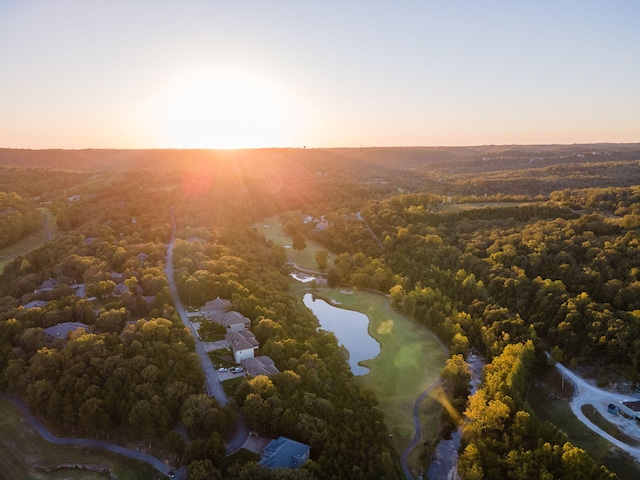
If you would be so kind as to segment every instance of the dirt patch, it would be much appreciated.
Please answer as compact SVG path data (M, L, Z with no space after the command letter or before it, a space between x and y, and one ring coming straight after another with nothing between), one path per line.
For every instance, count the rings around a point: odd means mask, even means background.
M568 401L575 395L575 388L571 382L563 378L562 374L558 370L554 368L545 376L536 383L537 386L555 397Z

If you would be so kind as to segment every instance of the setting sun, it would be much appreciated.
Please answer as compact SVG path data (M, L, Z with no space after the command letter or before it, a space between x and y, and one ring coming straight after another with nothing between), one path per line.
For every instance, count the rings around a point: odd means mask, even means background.
M296 106L291 95L278 85L268 79L229 69L199 71L180 76L167 84L154 96L153 121L161 142L172 148L249 148L290 145L293 140L293 133L296 122Z

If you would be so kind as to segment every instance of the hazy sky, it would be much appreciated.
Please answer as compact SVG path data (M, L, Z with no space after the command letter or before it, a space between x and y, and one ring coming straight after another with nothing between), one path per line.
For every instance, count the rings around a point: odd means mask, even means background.
M36 1L0 0L0 147L39 148L102 148L191 147L464 145L530 143L640 142L640 1L486 0L399 1L211 0Z

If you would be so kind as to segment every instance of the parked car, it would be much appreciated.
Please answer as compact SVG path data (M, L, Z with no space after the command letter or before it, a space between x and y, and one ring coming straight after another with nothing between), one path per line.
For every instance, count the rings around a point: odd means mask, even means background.
M216 370L219 372L227 372L228 370L228 368L222 367L221 367Z
M243 371L243 367L232 367L230 370L230 372L236 374L234 373L239 373Z

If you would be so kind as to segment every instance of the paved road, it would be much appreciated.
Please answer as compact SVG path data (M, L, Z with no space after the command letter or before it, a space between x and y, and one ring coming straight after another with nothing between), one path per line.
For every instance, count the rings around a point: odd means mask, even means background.
M416 447L420 440L421 436L421 430L422 428L419 416L419 410L420 406L430 392L436 387L442 383L442 379L439 379L433 383L424 391L423 391L414 404L413 409L413 417L415 433L413 438L404 450L401 457L401 464L404 475L407 480L413 480L413 477L408 466L408 457L412 450Z
M94 447L99 448L147 463L167 477L170 468L157 458L145 453L128 449L118 445L101 440L95 439L67 438L55 436L45 427L39 419L30 414L27 406L21 400L14 396L9 394L0 394L0 399L6 400L20 409L25 417L31 424L36 431L47 441L55 444L76 446L83 447ZM182 480L186 478L186 470L183 466L182 468L174 471L176 475L176 479Z
M201 366L205 376L205 383L208 395L215 397L219 404L222 406L229 404L229 400L223 388L221 380L203 344L198 337L196 330L189 318L179 296L173 275L173 255L176 227L174 214L174 210L172 207L172 236L167 248L167 254L165 270L171 293L174 299L176 309L178 312L184 325L190 330L195 342L195 349L200 361ZM233 453L240 449L248 437L249 431L247 423L243 416L239 415L237 423L237 429L232 438L226 442L226 449L228 454Z

